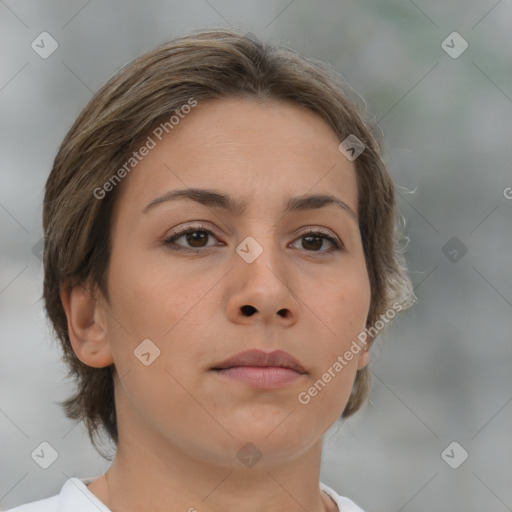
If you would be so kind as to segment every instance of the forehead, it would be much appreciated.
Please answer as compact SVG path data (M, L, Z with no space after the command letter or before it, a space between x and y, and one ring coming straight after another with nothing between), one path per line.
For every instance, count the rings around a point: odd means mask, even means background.
M201 102L159 139L151 131L150 135L155 145L123 181L116 207L121 212L127 208L140 211L157 196L175 188L200 187L223 190L227 194L266 211L281 207L289 197L310 193L328 193L335 194L357 212L357 184L354 165L343 156L338 149L339 141L337 135L319 115L301 106L274 100L259 100L243 98L223 98Z

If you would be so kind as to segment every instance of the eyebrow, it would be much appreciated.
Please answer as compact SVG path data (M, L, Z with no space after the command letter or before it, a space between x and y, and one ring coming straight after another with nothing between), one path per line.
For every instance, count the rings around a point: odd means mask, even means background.
M183 199L188 199L199 203L205 206L210 207L223 209L235 214L240 215L244 213L247 207L247 201L236 199L230 196L215 190L198 188L188 188L169 191L151 201L142 211L142 214L165 202ZM284 210L284 214L295 212L321 208L330 205L336 205L348 214L358 224L358 217L354 210L343 201L337 197L327 194L305 194L297 197L290 198L287 203Z

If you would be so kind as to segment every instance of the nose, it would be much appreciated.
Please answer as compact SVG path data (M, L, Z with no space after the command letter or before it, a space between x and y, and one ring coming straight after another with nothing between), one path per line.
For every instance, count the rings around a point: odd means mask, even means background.
M250 263L235 252L234 261L235 268L229 274L230 278L229 291L230 295L227 302L227 316L231 322L246 325L257 323L262 323L270 325L291 326L297 322L300 309L300 303L296 294L292 287L292 281L297 281L293 279L291 267L287 267L285 255L278 252L283 250L275 247L272 241L264 245L262 241L258 239L259 244L264 250Z

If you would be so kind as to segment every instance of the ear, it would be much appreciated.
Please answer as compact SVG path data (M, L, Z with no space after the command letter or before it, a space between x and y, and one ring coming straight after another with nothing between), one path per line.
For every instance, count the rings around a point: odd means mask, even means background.
M68 333L73 350L80 361L89 366L97 368L105 367L114 363L108 340L108 326L106 309L100 302L100 298L96 299L90 291L89 287L82 284L70 286L63 286L60 291L61 300L67 317Z
M358 354L357 369L360 370L367 366L369 362L370 353L369 355L370 346L368 345L362 349Z

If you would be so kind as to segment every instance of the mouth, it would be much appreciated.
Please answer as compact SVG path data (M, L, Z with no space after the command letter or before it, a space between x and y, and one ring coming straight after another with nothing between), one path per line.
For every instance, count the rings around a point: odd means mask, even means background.
M307 374L305 367L295 358L286 352L281 350L277 350L269 353L259 350L249 350L237 354L216 365L210 369L223 378L226 378L246 384L254 388L263 389L273 389L291 384L303 376Z

